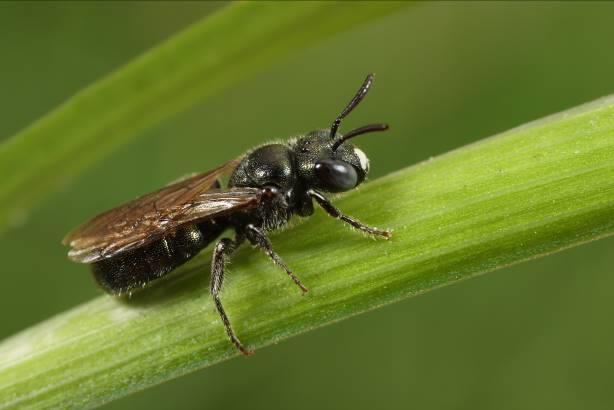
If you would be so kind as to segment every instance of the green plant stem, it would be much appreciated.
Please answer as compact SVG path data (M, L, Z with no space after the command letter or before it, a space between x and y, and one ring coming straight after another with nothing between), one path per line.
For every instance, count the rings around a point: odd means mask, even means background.
M248 346L258 349L311 329L447 284L602 237L614 233L614 98L610 97L471 145L384 177L337 199L340 208L376 226L394 228L394 237L391 241L371 240L341 227L339 222L319 213L293 228L273 235L273 245L312 291L306 296L259 252L243 247L234 259L222 298L238 334ZM208 293L209 252L203 252L196 260L182 268L165 283L127 301L103 296L21 333L0 345L0 407L61 408L72 406L94 406L206 366L239 355L228 341Z
M135 138L145 130L176 113L297 51L326 39L337 33L392 12L407 3L385 2L350 4L342 2L309 2L288 4L281 2L244 2L231 5L197 23L113 73L94 83L30 126L0 145L0 230L23 219L32 206L121 145Z

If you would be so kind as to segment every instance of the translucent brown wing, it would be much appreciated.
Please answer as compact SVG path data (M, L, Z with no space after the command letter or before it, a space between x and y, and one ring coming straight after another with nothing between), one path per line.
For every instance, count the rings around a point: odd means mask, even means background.
M256 207L260 202L261 190L253 188L240 188L220 189L218 179L236 168L240 159L229 162L212 171L192 176L103 213L78 227L64 238L63 243L72 246L68 257L77 262L92 263L147 244L170 232L175 228L186 223L200 221L224 216L236 211Z

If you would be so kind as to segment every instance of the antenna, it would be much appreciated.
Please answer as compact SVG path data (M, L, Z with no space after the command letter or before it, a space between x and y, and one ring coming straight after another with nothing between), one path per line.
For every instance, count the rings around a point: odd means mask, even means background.
M349 139L366 133L384 131L388 130L389 128L388 124L382 123L378 123L376 124L371 124L358 128L354 130L350 131L339 139L334 142L332 146L332 150L336 151L339 146L344 142Z
M373 82L374 78L374 74L370 73L365 79L363 83L353 98L335 120L331 127L330 134L330 138L334 139L341 122L362 100L366 95L370 88Z

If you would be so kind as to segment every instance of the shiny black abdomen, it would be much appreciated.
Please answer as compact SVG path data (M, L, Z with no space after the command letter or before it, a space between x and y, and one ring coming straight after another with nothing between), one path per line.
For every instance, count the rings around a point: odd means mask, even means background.
M97 283L108 293L117 295L135 292L145 287L152 281L162 277L177 267L188 261L213 240L226 228L226 224L219 221L209 221L196 225L186 225L162 238L144 246L125 252L113 257L96 262L92 264L92 273Z

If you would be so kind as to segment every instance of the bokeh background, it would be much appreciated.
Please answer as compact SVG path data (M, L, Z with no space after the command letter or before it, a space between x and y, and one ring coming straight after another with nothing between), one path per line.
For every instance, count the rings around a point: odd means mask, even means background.
M614 3L423 3L338 36L318 46L307 49L148 131L136 142L122 148L41 205L19 226L0 237L0 339L100 294L84 267L69 262L59 240L70 228L87 217L190 172L206 170L263 141L328 125L369 71L378 73L375 88L363 105L345 122L346 129L372 121L388 121L393 131L358 141L371 158L373 178L526 122L614 92ZM613 375L614 363L614 242L611 238L464 282L329 326L265 349L249 359L234 359L106 405L107 409L226 408L358 408L516 409L520 408L609 409L614 405ZM8 138L94 80L115 69L182 28L221 7L223 3L0 3L0 141Z

